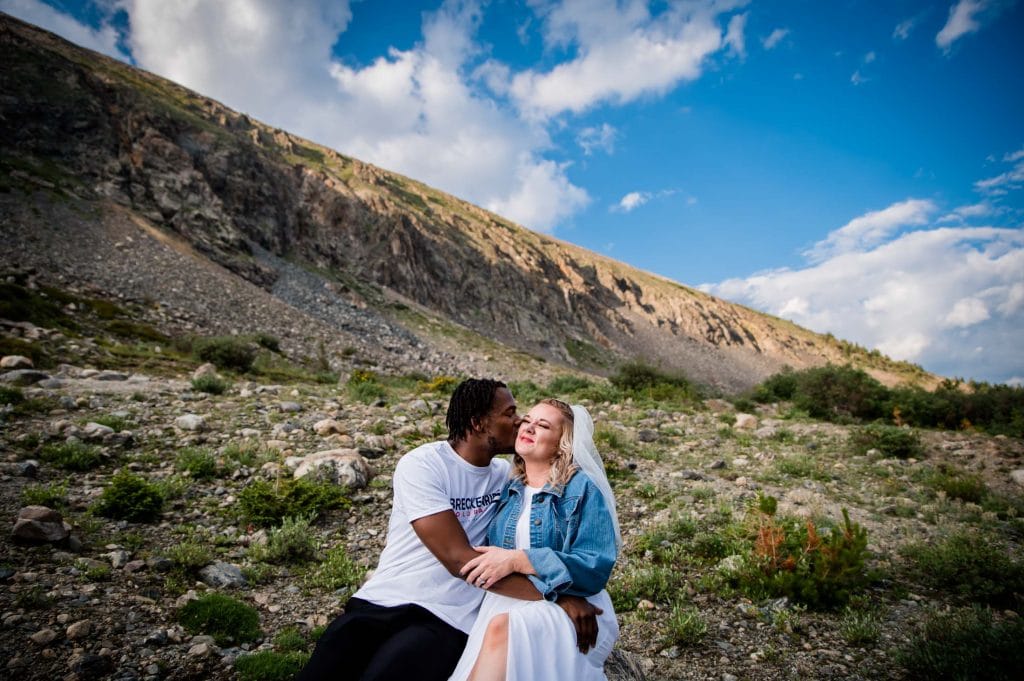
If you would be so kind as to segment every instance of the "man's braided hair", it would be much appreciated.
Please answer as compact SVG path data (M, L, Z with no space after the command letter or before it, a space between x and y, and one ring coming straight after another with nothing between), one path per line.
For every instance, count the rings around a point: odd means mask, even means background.
M453 443L465 440L471 432L475 422L480 420L489 413L493 405L496 391L500 388L507 388L506 384L500 381L489 379L467 379L458 385L451 396L445 422L449 432L448 440Z

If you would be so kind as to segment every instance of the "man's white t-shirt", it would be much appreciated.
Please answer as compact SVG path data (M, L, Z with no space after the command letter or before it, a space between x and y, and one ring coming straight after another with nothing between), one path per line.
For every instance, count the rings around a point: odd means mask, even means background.
M503 485L509 479L510 464L502 459L495 459L486 467L473 466L458 455L446 440L420 446L404 455L397 464L393 478L394 497L386 544L374 574L354 595L359 598L387 607L413 603L425 608L449 624L468 633L472 626L484 592L451 575L418 538L411 525L413 520L452 509L464 529L471 545L482 545Z

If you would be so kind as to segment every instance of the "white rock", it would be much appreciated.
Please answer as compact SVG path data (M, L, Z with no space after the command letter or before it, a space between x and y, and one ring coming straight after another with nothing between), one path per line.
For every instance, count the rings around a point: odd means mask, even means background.
M8 355L0 359L0 368L9 369L30 369L34 367L34 365L31 359L27 357L19 355Z
M1018 469L1011 472L1010 475L1011 479L1020 486L1024 486L1024 469Z
M312 475L354 489L364 488L373 477L374 471L360 454L355 449L333 449L317 452L304 457L289 457L285 462L286 467L294 468L293 477L297 479Z
M83 427L82 432L89 438L99 439L115 432L113 428L105 425L93 422L89 422Z
M207 429L207 425L204 418L201 416L193 414L186 414L178 417L175 421L175 425L182 430L198 432L203 431Z
M86 637L91 633L91 624L90 620L81 620L68 626L66 633L67 638L71 640L75 640Z
M734 427L738 429L753 430L757 428L758 422L757 418L753 415L744 413L740 413L736 415Z
M36 644L43 646L47 645L57 638L57 633L51 629L47 628L39 631L31 635L30 638Z
M314 424L313 428L317 435L324 437L334 434L345 434L345 431L342 425L334 419L324 419Z
M205 363L195 370L192 375L192 379L196 380L207 376L216 377L218 376L216 368L212 363Z

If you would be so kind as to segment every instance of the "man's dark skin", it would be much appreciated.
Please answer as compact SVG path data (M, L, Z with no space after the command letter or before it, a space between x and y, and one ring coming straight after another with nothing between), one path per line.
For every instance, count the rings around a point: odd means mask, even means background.
M495 393L491 411L483 418L476 422L466 438L449 442L458 455L471 464L477 466L488 466L496 454L511 453L514 449L515 434L519 423L514 397L507 388L499 388ZM470 560L479 555L471 546L462 527L452 510L447 510L412 521L412 526L419 539L444 566L454 578L462 579L460 569ZM598 630L596 616L604 612L581 597L562 595L556 600L576 627L578 648L585 654L596 642ZM524 575L512 574L499 581L488 589L503 595L524 600L539 600L543 597Z

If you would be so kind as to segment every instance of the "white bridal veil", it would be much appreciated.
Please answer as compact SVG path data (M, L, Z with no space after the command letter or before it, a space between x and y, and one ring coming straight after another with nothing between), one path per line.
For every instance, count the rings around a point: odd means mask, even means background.
M614 496L604 468L603 462L594 443L594 424L589 412L583 407L579 405L572 405L572 410L574 417L573 448L573 461L596 484L603 496L610 513L614 529L617 548L621 549L622 540Z

